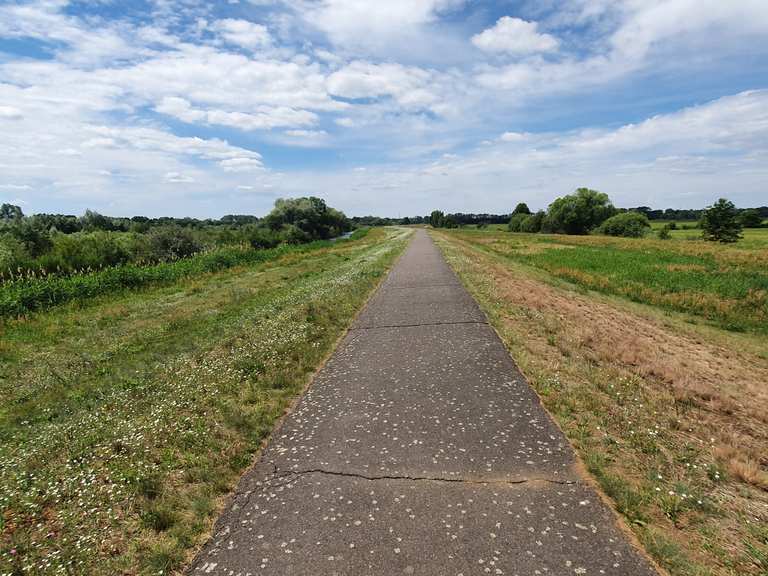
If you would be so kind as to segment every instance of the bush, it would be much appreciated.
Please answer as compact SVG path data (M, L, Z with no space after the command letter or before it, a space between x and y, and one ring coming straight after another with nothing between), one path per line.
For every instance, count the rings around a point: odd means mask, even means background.
M547 215L547 228L554 232L569 234L586 234L597 227L617 212L606 194L586 188L579 188L575 193L555 200L549 207Z
M268 249L276 247L280 243L280 239L278 235L269 229L263 228L256 228L250 233L248 241L254 249Z
M650 223L646 215L638 212L625 212L613 216L604 221L597 230L599 233L612 236L616 236L638 238L644 236L651 228Z
M47 252L52 247L52 242L48 232L35 226L31 220L27 219L23 219L15 222L9 229L9 233L17 239L24 247L26 252L30 257L35 258Z
M118 239L113 233L101 232L68 234L53 234L53 245L50 251L36 260L35 267L51 272L71 273L78 270L95 269L127 263L131 258L130 252Z
M309 242L311 239L310 235L301 228L292 224L288 224L283 226L281 233L282 241L288 244L299 244Z
M155 228L148 233L148 237L151 259L155 261L169 261L178 259L188 257L198 252L202 249L202 245L197 241L189 229L174 225Z
M459 225L457 221L453 216L449 215L444 218L442 223L442 227L452 229L450 228L455 228L459 227Z
M508 224L508 230L511 232L521 232L523 222L531 215L524 213L517 213L512 216Z
M746 209L741 211L738 218L740 223L742 227L747 228L758 228L762 226L762 222L763 220L758 210L754 209Z
M660 228L657 232L658 239L665 240L671 239L671 235L669 231L673 229L671 224L666 224Z
M8 271L15 271L19 268L26 268L26 264L29 259L29 255L24 246L17 238L9 234L0 235L0 271L4 274Z
M314 197L304 197L292 199L278 199L272 211L264 219L267 226L275 232L283 231L283 235L288 243L299 243L315 240L336 238L351 228L351 223L343 213L327 206L324 200Z
M443 212L439 210L435 210L430 213L429 219L429 224L434 228L439 228L443 227L443 223L445 218L445 216Z
M521 223L520 228L522 232L531 233L537 233L541 231L546 216L545 212L540 210L534 214L528 215Z
M512 215L522 214L526 214L527 215L532 213L526 203L522 202L518 203L513 212Z

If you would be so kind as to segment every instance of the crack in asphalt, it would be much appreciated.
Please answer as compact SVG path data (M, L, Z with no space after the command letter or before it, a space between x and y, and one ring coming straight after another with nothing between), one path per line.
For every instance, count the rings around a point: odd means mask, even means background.
M382 325L370 326L358 326L350 328L350 331L361 330L383 329L386 328L400 328L411 327L430 326L453 325L475 324L482 325L488 325L488 321L481 321L464 321L442 322L432 322L409 324Z
M392 290L413 289L417 289L439 287L464 287L460 282L457 281L455 282L428 284L395 285L383 283L379 289L381 291Z
M449 478L441 477L396 475L392 474L378 475L367 475L362 473L327 470L321 468L281 471L275 463L270 463L274 469L273 476L287 481L276 485L270 483L270 487L277 487L289 484L302 475L319 474L332 476L356 478L370 481L393 480L436 482L481 485L516 485L539 482L563 485L575 485L580 483L576 480L562 480L543 477L535 477L516 480Z

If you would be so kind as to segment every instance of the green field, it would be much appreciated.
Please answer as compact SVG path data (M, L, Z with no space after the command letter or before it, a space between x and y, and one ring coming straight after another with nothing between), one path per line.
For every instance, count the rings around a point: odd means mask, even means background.
M636 301L694 315L702 320L730 330L768 333L768 229L746 230L744 242L725 246L697 239L690 241L678 238L684 234L696 234L691 230L672 231L677 239L663 241L651 238L639 239L626 239L598 236L573 236L538 234L513 234L498 230L462 230L454 233L459 237L508 258L594 290L624 296Z
M179 278L158 286L97 296L85 302L73 302L2 324L0 344L0 547L0 574L164 574L183 566L190 551L205 537L223 496L228 493L279 416L327 354L391 262L406 244L407 230L379 229L350 241L277 254L274 259Z

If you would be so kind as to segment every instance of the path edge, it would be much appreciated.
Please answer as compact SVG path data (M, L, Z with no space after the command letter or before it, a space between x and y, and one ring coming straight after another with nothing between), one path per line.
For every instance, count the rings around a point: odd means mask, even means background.
M520 367L495 326L477 298L473 295L469 288L453 267L440 246L431 236L436 233L433 229L427 229L428 234L448 265L464 287L476 302L486 319L486 323L492 330L503 346L515 367L524 378L527 385L535 395L541 407L568 443L574 455L573 469L585 485L593 489L614 518L614 524L627 539L630 545L642 557L658 572L659 576L670 576L669 572L656 561L641 543L638 537L629 525L626 518L618 512L613 501L604 491L597 480L590 474L580 455L558 422L546 407L539 393L530 383L530 378Z
M270 432L263 438L258 447L254 452L250 464L242 471L233 488L225 494L215 500L215 511L205 530L201 532L193 547L187 552L183 564L174 574L179 575L187 575L195 560L205 544L215 535L218 523L223 513L237 496L239 487L244 478L255 469L257 465L261 463L264 450L272 440L275 435L279 433L288 417L293 413L300 402L311 388L315 381L318 374L325 366L338 349L343 340L348 336L359 316L363 312L389 275L405 253L413 239L414 231L409 229L410 236L406 245L381 276L342 332L334 342L332 346L313 371L305 376L305 381L300 391L295 395L275 422Z

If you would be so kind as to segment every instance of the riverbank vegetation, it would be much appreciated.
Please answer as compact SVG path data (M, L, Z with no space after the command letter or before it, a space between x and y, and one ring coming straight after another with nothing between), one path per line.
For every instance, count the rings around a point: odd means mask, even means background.
M115 218L88 211L81 217L53 214L37 214L25 217L19 207L8 204L0 206L0 279L13 279L19 276L49 274L63 275L127 264L144 265L177 260L202 252L235 245L269 248L282 244L298 244L335 238L353 229L353 224L343 213L328 206L319 197L277 199L272 211L263 218L244 215L230 215L217 220L199 220L188 218Z
M5 204L0 212L0 318L19 315L72 300L86 300L95 296L122 289L172 282L180 278L235 266L269 260L291 251L300 251L311 244L336 238L352 229L352 224L343 213L329 207L318 197L277 200L273 210L264 218L229 216L217 221L202 221L186 219L109 218L89 211L81 218L56 215L36 215L25 218L19 208Z

